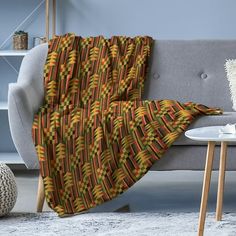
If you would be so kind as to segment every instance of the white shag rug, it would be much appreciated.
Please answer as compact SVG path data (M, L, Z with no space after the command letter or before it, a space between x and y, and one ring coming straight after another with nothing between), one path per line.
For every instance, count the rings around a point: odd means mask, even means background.
M83 214L71 217L59 218L54 212L45 212L43 213L13 213L3 218L0 218L0 235L29 236L36 236L40 235L45 236L68 236L78 235L81 236L120 236L197 236L198 218L199 213L155 213L151 212L141 213L91 213ZM236 213L224 213L223 220L219 222L215 222L215 213L208 213L205 226L205 236L236 236Z

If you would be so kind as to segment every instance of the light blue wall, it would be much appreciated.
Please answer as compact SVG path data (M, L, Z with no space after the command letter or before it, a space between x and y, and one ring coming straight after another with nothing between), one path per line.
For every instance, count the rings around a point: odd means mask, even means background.
M146 34L158 39L191 39L220 38L229 39L236 38L236 32L233 27L236 21L236 13L235 15L236 4L236 0L57 0L58 25L57 29L58 33L73 32L84 36L101 34L107 36L123 34L128 35ZM0 45L9 35L14 29L42 0L0 0ZM44 6L42 6L31 19L24 24L22 28L29 32L31 36L39 36L44 34Z
M152 36L157 39L236 39L236 29L235 31L236 16L235 12L236 6L236 0L115 0L58 0L57 10L58 14L57 19L58 23L57 28L58 33L74 32L83 36L96 35L103 35L107 36L116 35L135 35L144 34ZM17 25L23 21L42 0L0 0L0 46L4 41L13 32ZM44 15L44 4L39 9L21 28L22 29L29 32L30 38L30 46L32 46L32 37L44 35L44 26L45 22ZM7 91L8 83L16 81L17 75L6 63L1 57L0 59L0 78L1 82L0 91L0 101L7 99ZM10 137L6 134L9 130L5 111L1 111L0 114L0 141L1 139L0 151L14 150ZM20 58L10 58L9 61L18 69L20 65ZM11 48L11 39L4 46L5 50Z
M66 1L60 0L60 13L61 19L60 32L72 31L84 35L91 35L102 34L108 36L116 34L134 35L139 34L147 34L160 39L185 39L208 38L236 38L236 31L232 29L235 21L236 23L236 13L235 15L236 4L236 0L115 0L68 0Z

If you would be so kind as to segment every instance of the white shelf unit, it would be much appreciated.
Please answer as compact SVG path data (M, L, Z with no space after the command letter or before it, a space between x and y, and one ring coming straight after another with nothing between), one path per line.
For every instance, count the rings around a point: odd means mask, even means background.
M1 50L0 48L0 57L2 57L5 62L16 72L17 75L18 73L18 71L14 66L7 58L10 57L23 57L30 51L28 50Z
M25 56L27 54L29 50L0 50L0 56Z
M0 102L0 111L3 110L8 110L8 103L6 102Z
M10 33L8 37L2 42L1 41L0 50L0 58L6 62L12 70L14 70L17 75L18 73L18 68L15 68L13 64L8 59L15 57L19 57L23 59L23 57L27 54L29 50L7 50L3 49L10 45L9 42L12 38L13 34L17 31L24 29L25 25L25 24L30 22L34 19L33 17L40 12L43 6L46 6L46 14L45 14L47 18L46 22L46 26L48 33L48 37L49 35L49 20L50 16L49 11L49 0L40 0L38 4L28 12L30 13L26 15L22 21L18 22L17 23L16 27L14 27L14 31ZM0 162L4 162L8 164L23 164L22 160L17 153L5 153L0 151ZM5 98L4 100L0 101L0 112L2 113L6 113L8 109L8 104ZM53 1L53 15L52 19L53 23L53 33L55 33L56 19L56 1ZM1 73L1 77L3 76Z
M0 57L24 57L29 51L30 50L0 50ZM8 105L7 101L0 101L0 111L3 110L8 110ZM10 64L8 60L6 61L13 69L13 65Z
M24 57L29 51L30 50L0 50L0 57ZM6 101L2 101L1 103L0 101L0 111L3 110L8 110L8 103ZM13 66L8 62L10 61L6 60L7 63L13 68Z
M0 162L11 165L14 164L19 165L23 165L24 163L22 159L19 155L18 153L12 152L0 152ZM16 71L16 70L14 67L5 57L22 57L22 58L27 54L29 50L0 50L0 57L3 57L10 67ZM8 105L7 101L0 101L0 111L7 111L8 109Z
M11 164L9 165L13 164L24 165L24 163L22 159L19 155L18 153L13 153L15 152L9 153L5 153L1 152L0 155L0 163Z

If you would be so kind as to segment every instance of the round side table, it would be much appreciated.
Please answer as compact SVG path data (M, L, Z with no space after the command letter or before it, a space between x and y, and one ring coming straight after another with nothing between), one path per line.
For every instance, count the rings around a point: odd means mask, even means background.
M203 141L208 142L205 167L204 177L203 184L201 202L199 220L198 232L198 236L202 236L204 233L204 228L206 215L207 203L210 185L212 169L214 156L215 144L217 142L221 142L220 160L219 165L218 191L217 194L216 218L217 222L222 219L222 207L224 190L225 174L226 159L227 151L227 143L229 142L236 141L236 134L221 134L220 129L224 126L211 126L209 127L205 127L193 129L189 130L185 132L185 136L192 140L199 141Z

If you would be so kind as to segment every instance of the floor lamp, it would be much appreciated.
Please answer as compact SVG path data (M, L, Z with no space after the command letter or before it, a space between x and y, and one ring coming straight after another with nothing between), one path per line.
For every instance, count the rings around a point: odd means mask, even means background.
M45 19L46 25L46 41L48 41L50 37L50 2L52 1L52 34L53 38L55 36L56 28L56 0L53 0L49 1L51 0L46 0L46 15L45 13L46 21Z

